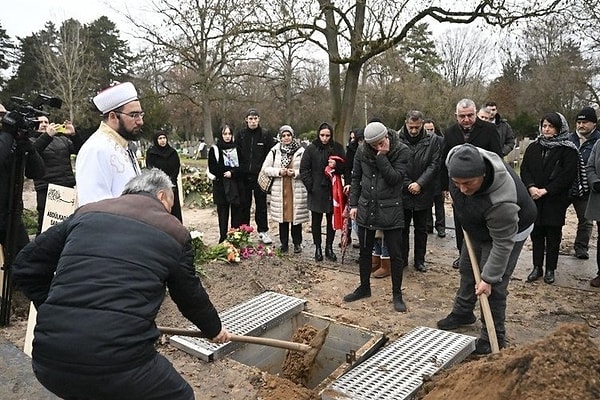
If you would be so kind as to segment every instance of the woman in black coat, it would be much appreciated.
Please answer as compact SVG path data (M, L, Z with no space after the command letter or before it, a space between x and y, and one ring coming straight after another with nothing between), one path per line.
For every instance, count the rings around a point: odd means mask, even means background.
M146 168L158 168L167 174L170 178L173 184L174 202L173 206L170 213L182 222L182 215L180 201L180 196L177 183L180 170L180 160L177 151L169 145L166 131L160 130L155 133L153 140L153 145L146 151Z
M332 186L330 178L323 172L329 164L334 170L334 174L342 176L345 170L344 163L328 159L331 155L346 158L343 146L333 140L333 127L327 123L322 123L317 130L318 136L306 149L302 158L300 168L300 173L302 181L306 187L308 194L308 207L311 212L311 227L313 239L315 246L315 260L323 261L321 231L321 225L323 214L325 214L327 223L325 255L331 261L337 260L332 247L335 236L335 231L332 224L333 204Z
M223 242L227 237L227 233L230 227L238 228L241 223L241 191L243 186L240 180L241 173L240 169L238 149L236 145L232 131L229 125L223 125L221 132L216 144L211 147L208 153L208 176L213 182L213 200L217 208L220 235L219 238L219 243ZM229 224L229 218L231 214L231 224Z
M579 156L578 151L574 144L568 140L569 130L565 117L558 113L548 113L541 119L539 129L540 133L536 141L530 144L526 149L521 167L521 177L537 207L537 216L531 236L533 248L533 269L526 280L530 282L535 281L543 275L545 282L550 284L554 282L554 272L557 266L559 252L562 235L562 227L565 223L566 211L570 203L569 192L578 174ZM546 263L546 272L543 274L544 255Z

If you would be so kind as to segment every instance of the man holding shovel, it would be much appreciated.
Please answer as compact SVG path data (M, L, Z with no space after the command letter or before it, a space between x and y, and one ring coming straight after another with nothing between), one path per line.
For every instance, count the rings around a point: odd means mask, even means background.
M163 171L152 169L129 180L121 197L85 204L65 221L45 231L19 253L13 265L14 281L33 302L38 312L32 356L36 378L49 390L64 399L115 399L194 400L193 389L177 372L168 360L157 352L154 345L160 334L154 322L167 289L183 315L196 325L212 342L223 343L229 340L229 332L222 327L219 316L196 274L193 263L194 253L189 232L170 212L174 199L171 180Z
M464 242L459 264L460 282L451 313L445 318L437 322L438 329L452 330L475 322L476 318L473 312L478 296L484 295L489 297L489 303L499 347L504 348L506 343L505 319L507 288L525 240L532 230L536 215L536 207L525 186L512 168L506 165L498 155L469 144L453 147L447 156L446 163L450 180L449 188L458 220L471 240ZM487 354L491 352L490 340L487 332L485 320L482 319L481 337L477 339L475 352L479 354ZM481 280L476 283L471 264L476 262L480 266ZM471 246L477 260L470 260L467 246Z

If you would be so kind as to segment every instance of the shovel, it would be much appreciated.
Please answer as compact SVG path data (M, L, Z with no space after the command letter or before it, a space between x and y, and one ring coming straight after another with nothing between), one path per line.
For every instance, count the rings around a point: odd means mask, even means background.
M491 347L492 353L499 353L499 346L496 335L494 322L489 304L488 298L486 294L478 295L486 326L486 328ZM463 230L465 243L468 251L476 284L480 284L481 280L480 271L476 255L469 236L467 232Z
M240 342L256 344L285 349L305 353L318 353L323 344L328 331L323 330L324 334L319 333L311 342L311 344L306 344L276 339L259 337L230 334L230 340L233 342ZM205 337L201 331L197 330L173 328L169 327L158 326L157 328L164 334L185 336L192 337Z

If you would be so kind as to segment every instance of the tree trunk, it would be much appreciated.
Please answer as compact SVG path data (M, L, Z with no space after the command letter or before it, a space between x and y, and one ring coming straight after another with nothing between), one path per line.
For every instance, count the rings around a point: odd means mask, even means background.
M212 127L212 116L211 105L210 101L205 100L202 102L203 114L203 135L207 146L211 146L214 142Z
M339 121L335 129L335 140L343 144L346 142L345 133L349 128L350 130L353 119L361 68L362 68L362 62L353 62L348 65L348 69L346 72L345 82L342 101L341 112L339 115Z

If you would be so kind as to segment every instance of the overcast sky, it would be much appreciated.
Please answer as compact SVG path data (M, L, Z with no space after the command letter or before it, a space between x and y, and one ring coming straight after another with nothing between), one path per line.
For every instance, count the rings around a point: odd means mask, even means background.
M82 23L90 23L104 14L116 24L120 31L124 32L122 18L106 4L108 3L115 8L130 6L142 0L115 1L99 0L5 0L0 10L0 20L2 27L11 38L24 37L42 29L47 21L54 21L58 27L65 19L73 18Z

